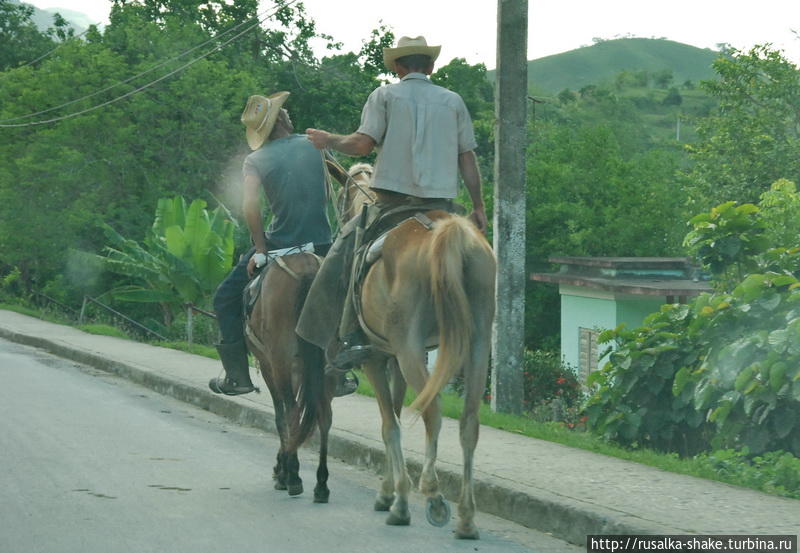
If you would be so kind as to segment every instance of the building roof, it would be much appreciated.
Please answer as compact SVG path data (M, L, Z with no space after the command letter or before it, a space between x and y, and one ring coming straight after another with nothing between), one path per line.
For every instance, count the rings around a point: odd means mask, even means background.
M530 278L534 280L636 295L659 296L695 296L710 290L711 286L689 258L629 257L552 257L548 260L553 263L560 263L561 267L558 273L533 273Z

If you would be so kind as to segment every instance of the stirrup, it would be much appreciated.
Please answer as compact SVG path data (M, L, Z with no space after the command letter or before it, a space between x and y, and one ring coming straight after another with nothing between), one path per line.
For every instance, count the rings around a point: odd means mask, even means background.
M374 352L374 348L370 345L357 345L344 349L337 353L333 360L326 366L325 370L326 374L333 372L347 372L354 368L359 366Z

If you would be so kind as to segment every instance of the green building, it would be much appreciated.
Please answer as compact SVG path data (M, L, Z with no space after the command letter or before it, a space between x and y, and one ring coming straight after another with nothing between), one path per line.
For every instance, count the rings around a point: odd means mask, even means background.
M561 355L566 363L577 370L580 381L584 382L589 373L598 368L598 350L597 337L602 330L614 328L623 323L630 329L640 326L646 316L659 310L661 305L669 303L686 303L687 298L710 290L709 284L701 279L697 268L691 265L690 258L620 257L553 257L548 260L561 265L558 273L537 273L530 276L535 281L558 283L561 300Z

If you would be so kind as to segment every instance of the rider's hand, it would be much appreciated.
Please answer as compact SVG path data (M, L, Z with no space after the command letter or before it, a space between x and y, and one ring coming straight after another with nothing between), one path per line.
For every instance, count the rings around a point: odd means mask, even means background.
M257 265L257 258L260 253L262 257L266 255L262 252L256 252L249 258L247 266L247 270L248 278L252 279L257 269L261 268L265 264L265 260L261 265Z
M327 131L310 128L306 129L306 131L309 141L313 144L315 148L322 150L328 148L330 135Z
M476 226L481 233L485 235L488 227L488 222L486 214L484 208L481 207L476 209L470 214L469 218Z

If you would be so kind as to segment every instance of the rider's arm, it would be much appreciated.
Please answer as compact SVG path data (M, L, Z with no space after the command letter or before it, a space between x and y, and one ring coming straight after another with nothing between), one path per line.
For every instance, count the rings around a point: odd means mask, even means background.
M267 253L266 237L265 239L261 210L261 198L260 194L261 182L260 177L251 173L247 173L244 178L242 205L243 214L257 252Z
M474 151L470 150L459 154L458 159L458 167L465 186L470 196L473 206L473 211L470 217L481 232L485 233L488 223L482 196L481 195L481 176Z
M368 135L356 132L348 135L340 135L334 134L321 130L310 128L306 130L309 139L316 148L321 149L332 149L348 155L357 156L365 156L372 152L376 144L375 140Z

